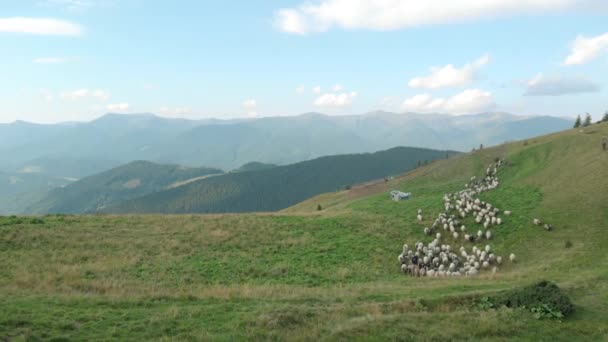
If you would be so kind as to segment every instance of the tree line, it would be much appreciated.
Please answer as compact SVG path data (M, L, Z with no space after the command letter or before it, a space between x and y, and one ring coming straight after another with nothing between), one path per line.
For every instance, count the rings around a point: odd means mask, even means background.
M576 119L573 127L575 128L584 127L588 126L592 124L592 120L590 114L586 113L584 120L581 117L581 115L578 115ZM598 121L598 123L603 122L608 122L608 111L606 111L604 115L600 121Z

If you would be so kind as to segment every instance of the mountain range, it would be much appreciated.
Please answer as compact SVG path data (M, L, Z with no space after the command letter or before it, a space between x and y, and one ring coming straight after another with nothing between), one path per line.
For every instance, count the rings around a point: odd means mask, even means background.
M9 124L0 124L0 171L16 171L24 168L37 169L41 173L58 174L65 177L82 177L136 160L192 166L214 167L229 170L250 162L257 162L284 165L328 155L379 151L397 146L405 146L466 151L481 144L491 145L562 130L571 126L570 120L547 116L524 117L505 113L490 113L462 116L435 114L373 112L361 115L337 116L309 113L298 116L226 120L192 120L163 118L150 114L136 114L132 115L108 114L91 122L44 125L28 123L20 121ZM65 165L76 160L78 165L69 170Z
M90 122L73 122L54 124L37 124L20 121L0 125L0 213L16 213L31 208L44 212L54 209L73 209L78 212L98 210L118 200L127 201L164 189L167 184L160 182L157 187L143 188L105 199L97 198L77 206L55 207L55 200L49 200L49 194L67 196L61 188L77 180L96 175L136 160L145 160L155 165L173 165L190 169L213 170L212 173L254 171L261 171L327 156L375 152L403 146L455 151L468 151L482 144L487 146L531 137L562 130L571 126L570 120L547 116L521 116L505 113L487 113L463 116L436 114L374 112L361 115L331 116L318 113L306 113L298 116L224 120L213 119L199 120L173 119L159 117L152 114L108 114ZM185 173L180 179L167 178L168 183L198 176ZM245 206L242 210L257 210L257 207ZM238 178L243 176L228 175L226 179ZM362 179L342 178L350 182ZM202 211L208 210L207 206L196 209ZM267 208L281 207L274 205Z

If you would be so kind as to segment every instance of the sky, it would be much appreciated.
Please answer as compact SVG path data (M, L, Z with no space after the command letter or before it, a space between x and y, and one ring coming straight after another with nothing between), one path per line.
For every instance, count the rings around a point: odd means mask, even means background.
M206 118L232 118L295 115L308 112L319 112L331 115L359 114L377 110L462 115L501 110L522 115L574 116L588 112L598 120L608 108L608 0L310 0L279 1L269 0L228 1L184 0L0 0L0 123L21 120L44 123L91 120L106 113L154 113L163 117Z

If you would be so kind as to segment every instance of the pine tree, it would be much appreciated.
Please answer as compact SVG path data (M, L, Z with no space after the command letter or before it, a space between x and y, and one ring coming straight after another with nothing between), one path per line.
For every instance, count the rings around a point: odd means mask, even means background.
M586 113L585 119L583 124L583 128L584 127L591 125L592 121L591 117L589 113Z
M322 211L322 206L319 204L318 203L317 210L318 211Z
M604 122L608 122L608 111L606 111L601 121Z
M582 116L578 115L574 125L573 127L575 128L579 128L581 125L581 117Z

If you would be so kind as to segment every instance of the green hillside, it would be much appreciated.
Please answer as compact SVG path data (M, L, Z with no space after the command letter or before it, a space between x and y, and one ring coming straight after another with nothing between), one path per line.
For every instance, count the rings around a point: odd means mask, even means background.
M0 336L16 340L321 340L582 341L602 341L608 339L608 256L604 251L608 241L608 152L601 151L600 139L608 134L608 123L485 149L474 153L435 162L387 182L319 196L282 213L264 214L197 215L49 216L38 218L0 218ZM497 157L506 159L510 164L500 171L501 187L481 195L482 199L513 212L498 229L491 243L493 249L502 255L517 254L517 263L505 262L495 274L488 271L474 277L418 278L402 275L397 258L403 244L432 240L421 231L442 209L443 194L461 189L472 175L482 176L487 165ZM560 319L539 318L528 309L494 306L492 300L507 290L517 291L542 279L557 282L576 306L573 315ZM399 189L413 193L410 201L394 202L388 199L386 189ZM531 223L537 217L555 225L551 233ZM418 207L426 214L422 222L415 220ZM325 208L320 212L315 209L318 203Z
M421 162L444 158L448 155L456 155L456 152L431 150L427 149L400 147L375 153L329 156L285 166L263 169L256 171L231 173L202 180L113 205L101 211L108 213L210 213L235 212L273 211L282 209L321 193L343 189L357 183L386 177L404 172L416 167Z
M223 173L221 170L209 168L188 168L176 165L164 165L143 161L136 161L80 180L64 187L51 190L43 199L33 204L28 208L26 212L43 213L88 213L95 212L111 204L145 195L153 192L163 190L178 182L207 175Z

